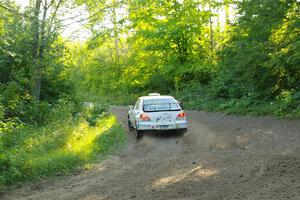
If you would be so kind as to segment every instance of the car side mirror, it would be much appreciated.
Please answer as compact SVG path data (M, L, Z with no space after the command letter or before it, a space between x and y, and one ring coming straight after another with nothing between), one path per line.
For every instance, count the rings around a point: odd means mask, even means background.
M183 108L183 103L181 102L179 102L179 104L181 108L182 110Z
M133 109L133 105L128 105L129 109Z

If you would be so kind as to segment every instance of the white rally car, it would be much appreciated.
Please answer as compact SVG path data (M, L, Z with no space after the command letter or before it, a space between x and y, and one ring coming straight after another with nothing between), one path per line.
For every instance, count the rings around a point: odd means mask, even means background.
M134 106L129 106L130 110L128 112L128 126L130 130L136 129L136 137L140 139L143 135L143 132L147 130L177 130L183 133L187 131L187 122L185 114L179 102L171 96L162 96L157 93L152 93L147 96L139 97Z

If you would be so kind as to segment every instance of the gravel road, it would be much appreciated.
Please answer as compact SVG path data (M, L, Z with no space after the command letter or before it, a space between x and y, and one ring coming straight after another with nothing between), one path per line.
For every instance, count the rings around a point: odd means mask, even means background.
M188 111L187 115L189 122L189 132L182 136L172 133L148 133L141 140L136 141L133 132L128 132L128 139L126 145L121 151L98 164L92 169L76 174L28 184L19 188L14 189L0 198L4 200L9 199L54 199L113 200L127 200L131 199L144 200L229 200L238 199L242 200L283 199L300 200L300 120L279 120L268 117L248 117L228 116L218 113L207 113L196 111ZM111 110L117 115L121 123L126 127L127 107L115 107Z

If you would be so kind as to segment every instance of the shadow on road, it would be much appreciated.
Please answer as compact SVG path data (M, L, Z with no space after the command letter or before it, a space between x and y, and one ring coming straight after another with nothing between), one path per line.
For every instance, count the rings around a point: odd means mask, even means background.
M176 131L172 130L173 131L146 131L144 132L144 136L149 137L165 138L179 138L183 136L183 133L180 133Z

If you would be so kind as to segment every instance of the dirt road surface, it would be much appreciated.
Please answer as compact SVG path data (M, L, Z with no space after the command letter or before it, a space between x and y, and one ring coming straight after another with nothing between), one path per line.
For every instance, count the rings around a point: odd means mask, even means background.
M29 184L13 190L0 198L4 200L9 199L51 199L55 200L62 199L103 200L125 200L130 199L145 200L201 200L205 199L216 200L238 200L287 199L300 200L300 120L279 120L268 117L248 117L226 116L222 114L190 111L186 113L189 120L189 132L182 136L172 133L148 133L139 141L135 141L134 132L128 132L128 138L127 143L121 151L98 164L94 168L81 173ZM126 127L126 117L127 107L115 107L111 110L117 115L121 123Z

